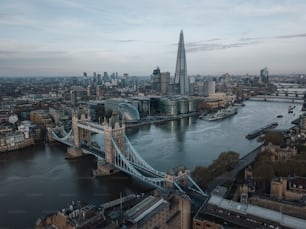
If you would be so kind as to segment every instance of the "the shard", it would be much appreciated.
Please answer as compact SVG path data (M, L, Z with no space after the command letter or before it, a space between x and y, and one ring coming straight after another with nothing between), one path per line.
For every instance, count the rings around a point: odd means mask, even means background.
M185 53L184 40L183 32L181 29L180 36L178 46L177 60L176 64L175 79L175 83L179 86L178 91L179 89L178 93L182 95L189 95L189 82L187 74L186 57Z

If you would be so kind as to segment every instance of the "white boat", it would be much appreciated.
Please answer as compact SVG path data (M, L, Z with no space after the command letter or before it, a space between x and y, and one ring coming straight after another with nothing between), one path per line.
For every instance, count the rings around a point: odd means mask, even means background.
M210 115L207 115L204 119L208 121L214 121L224 119L231 116L235 115L237 112L237 108L231 107L227 107L229 108L219 110L215 113Z

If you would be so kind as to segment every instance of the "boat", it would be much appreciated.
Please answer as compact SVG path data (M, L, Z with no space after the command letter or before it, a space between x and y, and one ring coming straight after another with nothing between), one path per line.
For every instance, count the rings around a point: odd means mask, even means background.
M208 121L214 121L224 119L234 115L237 114L237 108L231 107L227 107L229 108L219 110L215 113L210 115L207 115L207 116L202 119L204 119Z
M233 106L245 106L245 104L243 103L233 103Z
M282 116L284 115L278 115L275 117L280 118L284 117Z
M265 133L267 130L275 128L279 125L278 124L277 122L273 122L263 127L251 132L245 136L246 138L250 140L255 138Z
M293 111L295 108L295 106L289 106L288 109L288 113L293 113Z

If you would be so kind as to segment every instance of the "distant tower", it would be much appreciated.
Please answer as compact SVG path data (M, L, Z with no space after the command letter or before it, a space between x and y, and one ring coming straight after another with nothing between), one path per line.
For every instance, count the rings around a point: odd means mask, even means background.
M266 68L260 70L260 79L262 83L268 83L269 81L269 72L267 67L264 67Z
M153 70L153 74L151 75L152 81L152 89L156 91L156 92L160 92L160 85L161 79L161 75L159 67L157 67L157 68Z
M167 95L168 84L169 86L170 80L170 72L161 72L160 76L161 82L160 89L161 93L165 95L166 93Z
M89 84L87 87L87 96L90 97L91 95L91 86Z
M96 88L96 97L97 99L101 99L102 95L103 97L102 89L101 85L97 85Z
M74 109L77 107L77 92L75 90L71 90L71 103Z
M181 29L180 36L178 47L177 60L176 64L175 79L175 83L179 85L179 94L184 95L189 95L189 82L187 74L186 58L185 54L184 39L183 32Z

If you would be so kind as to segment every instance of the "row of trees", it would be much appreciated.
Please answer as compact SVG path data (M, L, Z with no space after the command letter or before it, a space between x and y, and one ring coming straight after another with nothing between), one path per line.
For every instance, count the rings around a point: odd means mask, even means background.
M192 171L192 175L195 180L199 185L200 187L205 188L206 188L208 183L216 177L220 175L226 171L228 171L234 168L238 165L239 165L239 157L240 157L239 153L233 151L229 151L227 152L223 152L219 155L217 159L212 162L212 164L207 167L203 166L198 166Z

